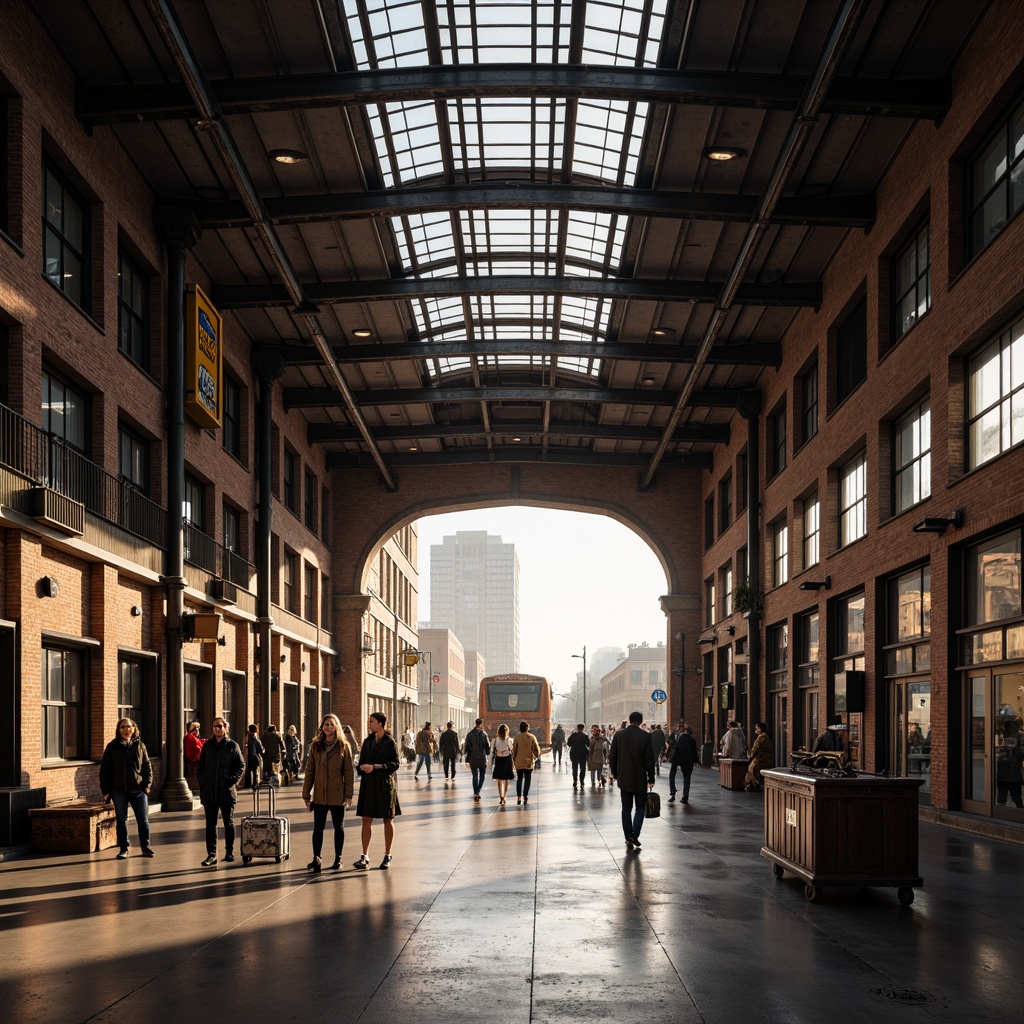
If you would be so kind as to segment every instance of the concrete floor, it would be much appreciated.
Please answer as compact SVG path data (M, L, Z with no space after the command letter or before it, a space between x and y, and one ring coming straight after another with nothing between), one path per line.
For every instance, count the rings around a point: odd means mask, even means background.
M359 853L358 819L348 821L343 872L309 875L311 820L299 801L299 786L283 790L278 809L293 822L292 860L203 867L202 814L154 814L155 859L115 860L113 849L90 855L41 856L0 864L0 1003L3 1019L21 1024L131 1021L146 1024L224 1019L265 1022L393 1024L592 1021L733 1024L931 1020L969 1023L1023 1021L1024 848L923 823L919 858L925 885L911 908L900 908L894 889L827 889L817 905L805 901L802 882L789 876L776 882L761 849L761 797L721 790L716 772L696 770L690 805L667 804L667 778L659 778L664 817L646 822L641 854L624 852L616 792L573 792L569 775L545 766L536 773L529 808L499 807L489 780L481 804L473 804L469 774L463 767L456 786L414 780L403 769L394 868L381 873L382 834L376 825L369 873L350 868Z

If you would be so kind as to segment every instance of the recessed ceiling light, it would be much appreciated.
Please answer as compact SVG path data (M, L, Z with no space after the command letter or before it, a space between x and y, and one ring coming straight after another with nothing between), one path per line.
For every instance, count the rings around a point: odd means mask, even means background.
M372 331L363 327L362 329L356 329L352 332L354 337L363 339L372 337Z
M521 441L523 439L519 436L512 436L512 441L517 443Z
M650 385L655 383L655 378L649 375L642 378L642 383L646 385Z
M736 148L715 146L705 148L702 152L705 157L711 160L722 162L729 161L744 155L744 150Z
M651 332L653 336L660 337L668 336L674 333L672 329L657 327L658 328L653 328Z
M417 446L413 445L412 445L407 449L411 452L414 452L418 450Z
M308 160L308 155L300 151L288 149L274 149L269 152L269 155L272 160L279 163L288 165L295 164Z

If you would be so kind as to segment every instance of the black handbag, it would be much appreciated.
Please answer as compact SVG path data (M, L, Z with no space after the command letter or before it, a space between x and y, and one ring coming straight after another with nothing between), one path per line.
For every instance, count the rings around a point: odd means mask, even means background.
M646 794L646 818L653 818L660 817L661 811L661 804L660 795L656 792L652 790Z

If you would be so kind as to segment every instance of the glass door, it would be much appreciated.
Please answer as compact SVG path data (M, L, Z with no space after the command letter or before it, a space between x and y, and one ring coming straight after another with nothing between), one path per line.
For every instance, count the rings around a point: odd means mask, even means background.
M988 673L969 676L966 681L965 706L967 711L966 722L964 790L964 809L970 812L987 815L991 814L991 796L989 784L988 753L990 690Z
M1024 823L1024 702L1024 671L995 673L993 682L995 713L993 724L993 752L995 800L993 815Z
M921 803L930 804L931 729L930 714L930 680L918 680L895 679L890 682L890 738L889 767L894 775L922 779L922 785L919 794Z

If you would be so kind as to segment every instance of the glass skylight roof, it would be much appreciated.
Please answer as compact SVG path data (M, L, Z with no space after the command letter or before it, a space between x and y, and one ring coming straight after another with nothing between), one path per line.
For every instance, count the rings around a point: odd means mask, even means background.
M587 98L574 103L556 97L471 98L371 104L367 111L383 182L387 188L493 179L503 172L538 182L583 181L629 186L635 182L648 113L647 103ZM588 0L579 53L572 54L572 2L560 0L433 0L349 0L344 0L355 59L360 70L498 63L655 67L663 33L667 0ZM565 276L608 277L618 273L628 218L584 211L500 210L491 209L419 214L390 219L405 273L412 277ZM474 341L481 340L604 340L610 317L611 301L585 296L495 294L482 296L429 298L413 303L417 330L427 349L431 339ZM550 366L547 357L478 355L480 369L495 366ZM558 357L557 368L597 376L600 360ZM433 360L434 375L470 369L470 357Z

